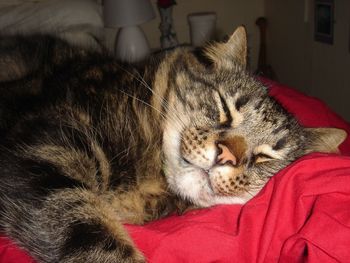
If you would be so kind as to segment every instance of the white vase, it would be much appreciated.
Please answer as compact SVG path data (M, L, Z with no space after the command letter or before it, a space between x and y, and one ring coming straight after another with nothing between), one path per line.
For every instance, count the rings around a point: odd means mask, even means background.
M144 60L149 56L150 52L150 48L148 42L144 33L139 26L126 26L121 28L120 28L117 34L115 44L115 54L118 59L122 61L132 62L130 63L140 62Z

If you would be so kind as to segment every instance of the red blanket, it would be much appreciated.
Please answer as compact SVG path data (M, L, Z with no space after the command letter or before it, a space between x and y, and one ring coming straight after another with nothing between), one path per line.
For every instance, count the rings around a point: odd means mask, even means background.
M220 206L189 212L182 216L172 216L156 221L144 226L126 225L136 244L145 255L149 262L177 262L318 262L350 262L350 156L350 137L341 146L342 156L336 155L314 154L303 157L274 176L257 196L243 206L239 205L232 205ZM308 97L296 91L269 81L263 80L270 88L271 95L275 97L291 112L296 115L302 124L309 127L324 126L343 128L350 134L350 125L330 110L325 104L314 98ZM33 262L26 254L17 248L7 239L3 237L0 241L0 261L8 263L22 263Z

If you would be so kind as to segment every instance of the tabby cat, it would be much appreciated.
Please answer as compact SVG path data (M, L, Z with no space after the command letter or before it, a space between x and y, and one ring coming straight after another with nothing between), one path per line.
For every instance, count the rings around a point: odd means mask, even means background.
M218 204L245 203L257 193L271 176L300 156L313 151L335 152L346 136L344 131L330 128L316 129L304 128L273 99L269 96L265 87L245 71L247 50L245 29L240 26L226 43L218 43L207 46L200 55L189 48L181 47L155 55L142 66L133 66L117 62L108 54L77 48L53 37L41 35L2 37L0 41L0 134L0 167L1 171L0 198L0 223L2 234L11 237L18 245L26 250L39 262L145 262L144 258L134 245L121 223L141 224L189 207L206 207Z

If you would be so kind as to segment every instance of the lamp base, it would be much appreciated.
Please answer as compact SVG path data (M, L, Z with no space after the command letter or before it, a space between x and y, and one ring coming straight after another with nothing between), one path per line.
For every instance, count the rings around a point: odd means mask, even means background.
M115 54L118 59L125 62L129 62L133 63L140 62L146 59L150 54L150 48L148 42L144 33L139 26L127 26L120 28L116 36L115 45Z

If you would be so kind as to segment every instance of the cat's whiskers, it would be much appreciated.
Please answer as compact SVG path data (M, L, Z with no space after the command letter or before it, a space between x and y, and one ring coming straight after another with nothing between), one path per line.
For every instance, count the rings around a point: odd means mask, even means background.
M159 102L164 106L165 110L169 113L171 112L171 114L170 116L172 121L178 125L178 130L180 130L185 126L180 116L178 115L176 110L170 105L166 99L162 97L153 90L146 82L142 77L143 76L140 76L141 80L140 79L136 79L142 82L141 83L142 85L148 89Z
M147 88L162 104L169 113L170 111L174 114L171 117L173 122L174 121L177 125L178 123L178 129L181 130L181 129L184 125L181 119L177 114L176 110L174 108L170 109L170 107L169 103L162 97L153 90L144 79L140 74L141 73L137 72L138 76L136 75L124 68L119 65L118 66L119 68L125 72L133 77L133 78L141 83L143 87ZM164 113L159 110L156 109L153 107L160 115L162 117L165 119L166 119ZM152 107L150 104L147 104L147 105Z
M122 90L118 90L121 92L127 96L128 96L140 102L154 110L159 113L161 117L165 120L167 119L167 116L163 115L165 114L147 102L144 101L144 100L137 98L137 97ZM168 115L173 122L173 124L177 126L177 130L182 130L184 126L183 122L181 121L179 120L181 119L176 118L176 114L172 115L174 114L168 114ZM172 111L172 113L176 112L174 111Z
M165 117L163 113L159 110L157 109L147 102L141 99L140 99L133 95L124 91L119 89L119 91L125 95L130 97L136 100L137 101L138 101L151 108L156 111L165 119Z
M134 75L138 81L152 93L154 97L158 99L161 104L165 106L166 110L170 110L174 110L174 112L176 112L174 108L172 107L165 98L161 96L152 89L145 80L143 76L138 72L137 73L139 77L138 77ZM180 122L182 120L177 116L179 118ZM169 108L171 107L171 109Z

